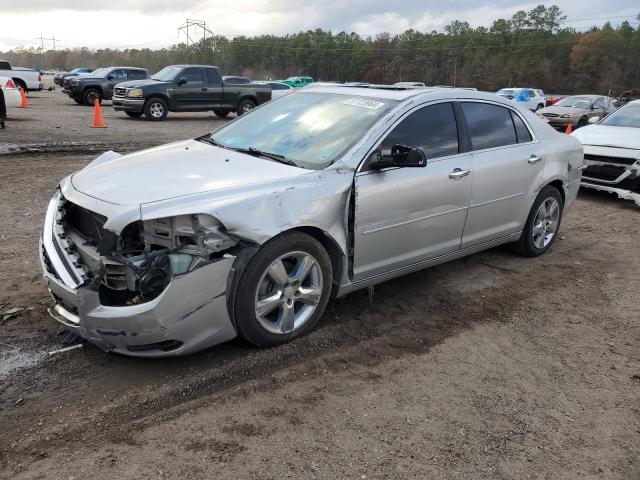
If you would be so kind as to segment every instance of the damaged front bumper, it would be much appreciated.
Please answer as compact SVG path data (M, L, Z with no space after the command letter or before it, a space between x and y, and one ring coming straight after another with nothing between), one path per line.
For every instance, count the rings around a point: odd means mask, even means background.
M99 290L84 279L82 269L77 266L72 254L67 253L54 227L58 202L55 197L50 203L40 244L40 259L46 284L56 303L50 312L53 318L70 330L104 350L135 356L156 357L188 354L230 340L236 336L227 305L227 287L235 257L226 255L190 272L174 277L159 296L148 302L124 306L111 306L101 303Z

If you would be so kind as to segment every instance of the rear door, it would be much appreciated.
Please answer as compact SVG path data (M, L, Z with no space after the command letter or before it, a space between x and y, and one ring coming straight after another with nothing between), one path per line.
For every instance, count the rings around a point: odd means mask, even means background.
M355 196L354 281L359 281L395 270L399 270L428 259L455 251L459 248L468 207L471 189L471 154L463 152L458 140L458 129L453 106L449 101L420 107L406 115L381 141L376 150L387 156L394 145L421 148L427 156L427 166L415 168L391 168L378 171L368 171L365 166L355 176Z
M465 101L460 104L468 128L473 154L473 184L470 204L463 236L461 248L465 248L504 237L521 231L536 193L536 189L542 182L547 155L540 142L535 139L520 114L516 111L501 105L482 102Z
M207 86L203 69L198 67L187 67L177 76L174 90L175 110L196 110L200 109L204 110L208 108ZM181 84L179 82L182 77L187 81Z
M214 68L205 68L206 87L206 91L208 106L212 109L216 109L221 107L223 99L223 88L222 79L218 70Z

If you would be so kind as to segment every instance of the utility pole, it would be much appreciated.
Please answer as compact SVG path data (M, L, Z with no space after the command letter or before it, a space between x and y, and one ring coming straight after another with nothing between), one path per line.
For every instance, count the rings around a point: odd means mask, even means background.
M206 63L207 50L206 47L206 40L207 32L212 38L214 33L206 26L206 21L202 20L186 19L185 23L178 29L178 33L184 33L186 37L186 44L189 48L190 41L193 46L196 42L191 37L190 33L190 29L195 33L202 33L202 41L204 48L204 63Z

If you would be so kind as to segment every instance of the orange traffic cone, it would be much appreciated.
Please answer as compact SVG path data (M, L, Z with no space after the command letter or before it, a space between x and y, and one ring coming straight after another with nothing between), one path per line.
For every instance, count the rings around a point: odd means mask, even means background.
M103 116L99 99L96 99L95 103L94 104L94 112L92 128L107 128L104 122Z
M565 131L565 134L571 134L573 130L573 127L571 122L569 122Z
M23 89L21 88L20 87L21 100L21 104L19 108L23 108L24 109L29 108L29 107L26 95Z

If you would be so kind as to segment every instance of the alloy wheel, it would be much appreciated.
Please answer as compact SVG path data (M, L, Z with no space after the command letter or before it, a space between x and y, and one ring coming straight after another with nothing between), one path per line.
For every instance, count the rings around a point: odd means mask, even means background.
M553 197L549 197L543 201L539 207L534 220L534 224L532 230L532 237L533 245L540 250L550 244L554 237L557 231L559 221L560 211L559 203L557 199Z
M254 312L257 320L264 329L272 333L281 335L290 333L301 328L313 314L321 300L323 288L323 274L318 261L309 253L298 251L294 251L281 256L271 263L259 280L255 298Z
M150 110L151 115L155 118L161 118L164 113L164 108L162 104L160 103L152 103L149 110Z

